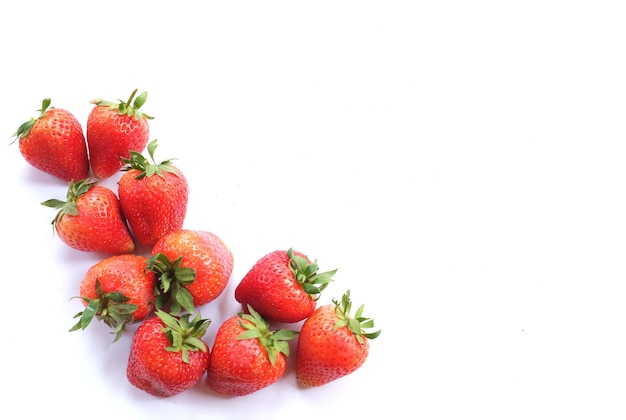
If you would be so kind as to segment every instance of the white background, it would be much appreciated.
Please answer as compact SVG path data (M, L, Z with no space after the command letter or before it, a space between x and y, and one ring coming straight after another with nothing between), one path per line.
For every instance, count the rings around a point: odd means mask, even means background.
M2 382L1 407L14 418L31 418L45 412L71 419L136 418L338 418L353 416L428 419L622 419L626 417L626 307L625 303L626 179L626 14L619 1L456 1L174 2L4 1L0 6L0 96L0 131L6 135L2 176L3 217ZM281 382L244 398L220 398L203 384L169 400L154 398L130 386L124 374L131 335L114 344L104 325L92 325L87 331L68 333L81 302L71 300L86 269L103 257L70 250L51 231L54 211L39 204L49 198L64 198L67 185L29 167L9 137L49 96L54 106L70 110L84 124L94 98L126 99L133 89L150 92L144 111L152 115L151 138L159 138L158 158L173 158L189 179L191 192L186 227L214 231L231 247L236 265L229 286L218 300L200 308L213 322L205 338L210 342L221 321L240 310L233 297L235 285L258 258L275 249L293 247L317 259L322 269L340 269L322 299L324 303L348 290L382 331L362 369L320 389L298 389L292 363ZM115 177L103 183L115 187Z

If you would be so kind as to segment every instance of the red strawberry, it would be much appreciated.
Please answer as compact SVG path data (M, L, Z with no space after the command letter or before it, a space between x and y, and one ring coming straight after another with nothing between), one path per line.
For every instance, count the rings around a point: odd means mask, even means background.
M164 161L159 164L149 162L144 156L137 152L131 150L129 159L122 159L128 166L121 169L125 172L118 183L118 192L121 206L124 214L137 241L144 246L152 246L167 233L182 229L187 209L189 189L187 180L181 171L171 164L171 160ZM148 144L148 153L155 163L153 155L157 145L157 139Z
M99 185L95 182L89 182L89 178L76 182L70 181L67 194L67 201L53 199L45 201L41 205L59 209L57 215L53 221L53 225L61 240L72 248L82 251L91 252L101 252L111 254L119 254L132 253L135 249L134 243L122 214L118 198L111 189Z
M148 92L143 93L133 100L138 90L134 90L127 102L120 100L116 103L99 100L91 101L95 106L88 116L86 136L91 166L94 175L101 179L110 177L118 171L123 165L121 158L129 158L131 150L142 152L148 143L149 137L149 126L148 121L151 117L139 111L146 101Z
M39 111L40 115L22 124L14 135L19 141L19 149L26 161L32 166L44 172L66 181L83 179L89 176L89 164L86 141L80 124L73 114L66 110L54 107L50 108L51 100L47 98L42 101L42 107Z
M332 279L337 270L333 270L328 272L318 273L318 266L316 261L312 263L304 254L290 249L286 251L274 251L261 258L244 277L235 290L235 298L245 309L249 304L264 317L272 321L291 323L301 321L310 315L316 307L316 302L321 293Z
M363 306L359 307L353 318L350 314L351 308L350 291L343 295L341 303L333 299L333 304L325 305L316 309L311 316L304 321L301 329L297 347L296 378L299 384L309 387L319 386L348 375L363 365L368 355L369 349L368 339L374 339L380 334L380 330L373 332L367 332L363 329L374 327L373 320L362 316Z
M156 308L168 308L171 313L177 316L183 308L193 314L195 306L203 305L213 300L220 295L227 285L233 269L234 262L232 253L220 238L212 232L196 230L187 230L183 229L168 234L161 238L153 247L149 267L158 275Z
M282 329L275 331L270 330L267 321L251 308L248 308L249 314L242 313L226 320L217 331L212 351L212 355L207 372L207 384L218 393L230 396L242 396L255 392L272 384L282 377L285 371L287 358L289 354L289 346L287 341L297 337L298 332Z
M123 254L109 257L97 263L89 268L80 284L79 295L86 309L75 316L79 320L70 331L86 328L94 317L104 322L111 328L116 335L114 342L118 340L126 329L126 325L141 321L154 312L154 290L156 282L156 275L147 269L147 257L131 254Z
M139 326L133 337L127 368L127 378L132 385L150 394L160 397L169 397L180 393L194 386L202 377L206 371L210 358L210 352L208 346L202 339L211 321L201 319L199 313L193 320L189 320L190 314L186 314L178 318L162 311L156 311L157 316L149 318Z

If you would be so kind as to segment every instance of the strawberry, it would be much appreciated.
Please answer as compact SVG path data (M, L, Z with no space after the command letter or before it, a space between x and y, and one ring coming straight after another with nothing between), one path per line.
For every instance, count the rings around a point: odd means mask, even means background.
M101 252L111 254L119 254L132 253L135 249L134 243L122 214L118 198L112 190L104 186L101 186L87 178L78 182L70 181L67 194L67 202L56 199L44 201L42 205L58 209L58 213L53 221L53 225L60 239L70 247L81 251L92 252Z
M98 99L90 102L95 105L88 117L87 124L86 137L92 171L95 177L102 179L112 176L123 166L122 158L129 158L131 150L142 152L148 143L149 137L149 120L153 118L138 110L146 103L147 91L134 98L138 90L134 90L127 102L121 100L117 103L105 101Z
M73 114L66 110L58 108L50 107L51 100L47 97L42 103L39 116L31 119L20 126L14 136L19 142L19 150L26 161L35 168L65 181L78 180L88 177L89 173L89 162L86 142L82 127Z
M156 282L156 275L151 271L147 270L147 257L131 254L122 254L106 258L93 265L88 269L79 286L79 295L86 309L74 316L80 320L69 331L83 330L88 326L94 317L112 327L116 342L126 330L126 326L143 320L154 312L154 290Z
M264 317L272 321L291 323L300 321L308 317L314 310L321 293L331 281L337 270L318 273L318 266L316 261L312 263L304 254L290 249L286 251L279 250L269 253L256 262L240 282L235 290L235 298L245 309L249 304Z
M226 320L217 331L211 353L211 359L207 372L207 383L215 391L221 394L231 396L241 396L250 394L273 384L283 376L290 351L287 341L297 337L298 333L294 331L283 329L275 331L270 330L269 323L250 307L247 314L241 313Z
M373 320L362 316L363 306L359 307L354 316L350 316L351 306L350 294L348 290L343 296L341 302L335 300L330 304L318 307L303 323L297 345L296 376L297 381L300 385L308 387L320 386L350 374L363 365L368 355L369 349L368 339L374 339L380 334L380 330L373 332L366 332L365 328L372 328L374 324Z
M210 352L207 344L202 339L211 321L200 318L200 314L196 315L193 320L189 320L191 314L186 314L180 317L175 317L163 311L157 310L155 316L144 321L137 329L133 337L127 367L127 378L132 385L152 395L160 397L169 397L180 393L192 387L199 382L206 371L210 358Z
M152 246L165 234L182 229L187 209L189 189L187 180L181 171L171 164L171 160L166 160L156 165L154 158L154 152L157 146L157 139L148 144L148 152L154 164L150 162L140 153L131 150L129 159L121 159L128 165L121 169L125 172L118 182L118 193L122 210L137 241L144 246Z
M168 308L172 314L177 315L184 309L193 314L195 306L203 305L218 297L228 284L233 268L234 262L232 252L217 235L208 231L183 229L166 234L153 246L149 266L158 276L156 307L160 309Z

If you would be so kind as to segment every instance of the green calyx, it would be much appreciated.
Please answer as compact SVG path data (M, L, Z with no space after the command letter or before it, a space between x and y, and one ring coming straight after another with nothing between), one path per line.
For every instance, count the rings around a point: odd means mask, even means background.
M185 314L179 317L174 316L162 310L155 310L157 316L165 325L162 330L166 335L170 344L165 350L172 352L182 352L182 359L185 363L189 363L189 351L199 351L208 352L207 346L201 339L206 332L210 324L210 320L206 319L202 319L199 313L190 321L191 314Z
M128 304L129 299L123 293L117 292L111 292L105 293L102 288L100 281L96 279L95 287L97 298L93 299L81 296L75 297L82 299L86 304L85 309L74 316L78 321L69 331L85 330L94 318L100 320L113 329L112 334L115 334L114 342L118 340L126 330L127 325L135 322L134 313L138 307L136 304Z
M79 214L76 204L77 199L84 194L98 182L94 181L91 181L89 177L78 182L70 181L68 185L68 189L65 201L54 199L47 200L41 203L43 205L49 207L54 208L59 210L55 218L52 223L53 225L59 221L65 214L75 216Z
M11 144L16 140L21 139L27 136L30 132L36 121L46 116L46 110L50 109L51 99L46 97L42 102L42 108L36 111L40 113L37 118L32 117L27 121L20 125L19 129L10 137L14 137L15 139Z
M147 264L147 269L153 272L157 275L157 281L155 287L155 307L158 309L167 309L173 315L179 315L183 309L190 313L194 313L195 309L192 294L183 286L193 283L196 278L196 272L194 268L186 267L182 266L182 257L177 258L175 261L170 261L168 257L161 252L150 257Z
M374 339L380 335L381 330L370 332L364 331L374 327L374 323L373 319L361 316L365 305L360 306L353 317L350 315L352 304L350 297L350 292L349 290L342 296L341 303L334 299L332 300L336 307L335 310L338 319L334 326L334 331L345 326L352 332L360 343L363 344L363 337L370 339Z
M127 115L133 117L137 120L140 120L144 118L150 120L154 118L144 113L139 110L145 103L147 99L147 92L144 92L135 98L137 92L136 88L131 94L128 101L118 100L118 103L106 101L99 99L92 100L91 103L100 106L107 106L113 110L117 110L119 115Z
M326 288L331 281L333 281L332 277L337 271L337 269L330 271L318 273L319 268L316 260L309 264L305 258L294 254L291 248L287 252L289 259L289 266L294 277L303 288L305 292L309 294L314 300L318 300L322 291Z
M177 172L171 165L172 159L165 160L158 164L156 162L154 158L154 153L157 147L157 138L147 145L147 149L152 162L152 163L140 153L135 151L130 151L130 155L129 158L122 158L122 160L125 165L121 170L126 171L133 169L140 171L139 175L136 178L137 180L155 175L160 176L164 178L163 172L169 172L178 176Z
M247 305L248 310L247 314L242 312L237 315L240 316L239 325L246 330L237 337L237 340L258 339L260 344L266 351L272 366L275 366L276 357L277 353L282 353L288 357L290 352L288 341L296 337L300 334L296 331L281 329L274 331L270 330L268 322L249 305ZM250 321L244 323L242 320Z

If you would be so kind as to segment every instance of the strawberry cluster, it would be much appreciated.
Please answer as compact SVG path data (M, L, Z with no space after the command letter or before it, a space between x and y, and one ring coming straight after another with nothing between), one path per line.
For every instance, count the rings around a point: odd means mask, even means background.
M243 308L218 327L211 349L204 338L211 321L201 317L199 308L220 296L231 279L234 262L233 253L217 235L208 231L183 228L188 203L189 187L183 172L168 160L157 163L154 156L158 141L149 141L149 116L140 110L147 100L147 91L138 96L135 89L127 101L112 102L95 100L87 121L86 134L76 118L67 110L51 107L51 99L44 99L38 116L21 125L15 134L22 156L34 168L68 182L66 199L49 199L41 204L58 210L53 222L58 237L68 246L79 251L104 253L109 255L88 269L80 283L77 297L84 305L70 331L85 330L94 319L106 323L117 341L131 324L138 324L132 339L126 377L132 385L155 396L170 397L191 388L203 379L219 395L242 396L255 392L274 383L283 376L290 353L289 341L297 338L296 381L304 387L320 386L354 372L365 362L369 349L369 340L378 337L380 330L372 332L373 320L363 316L363 305L353 313L349 290L331 304L318 306L317 302L325 288L332 282L336 270L320 272L317 262L292 249L273 251L260 258L235 287L234 298ZM123 172L115 191L98 183L119 171ZM299 330L272 327L278 325L301 325ZM147 256L138 252L139 247L148 249ZM147 149L149 158L142 154Z

